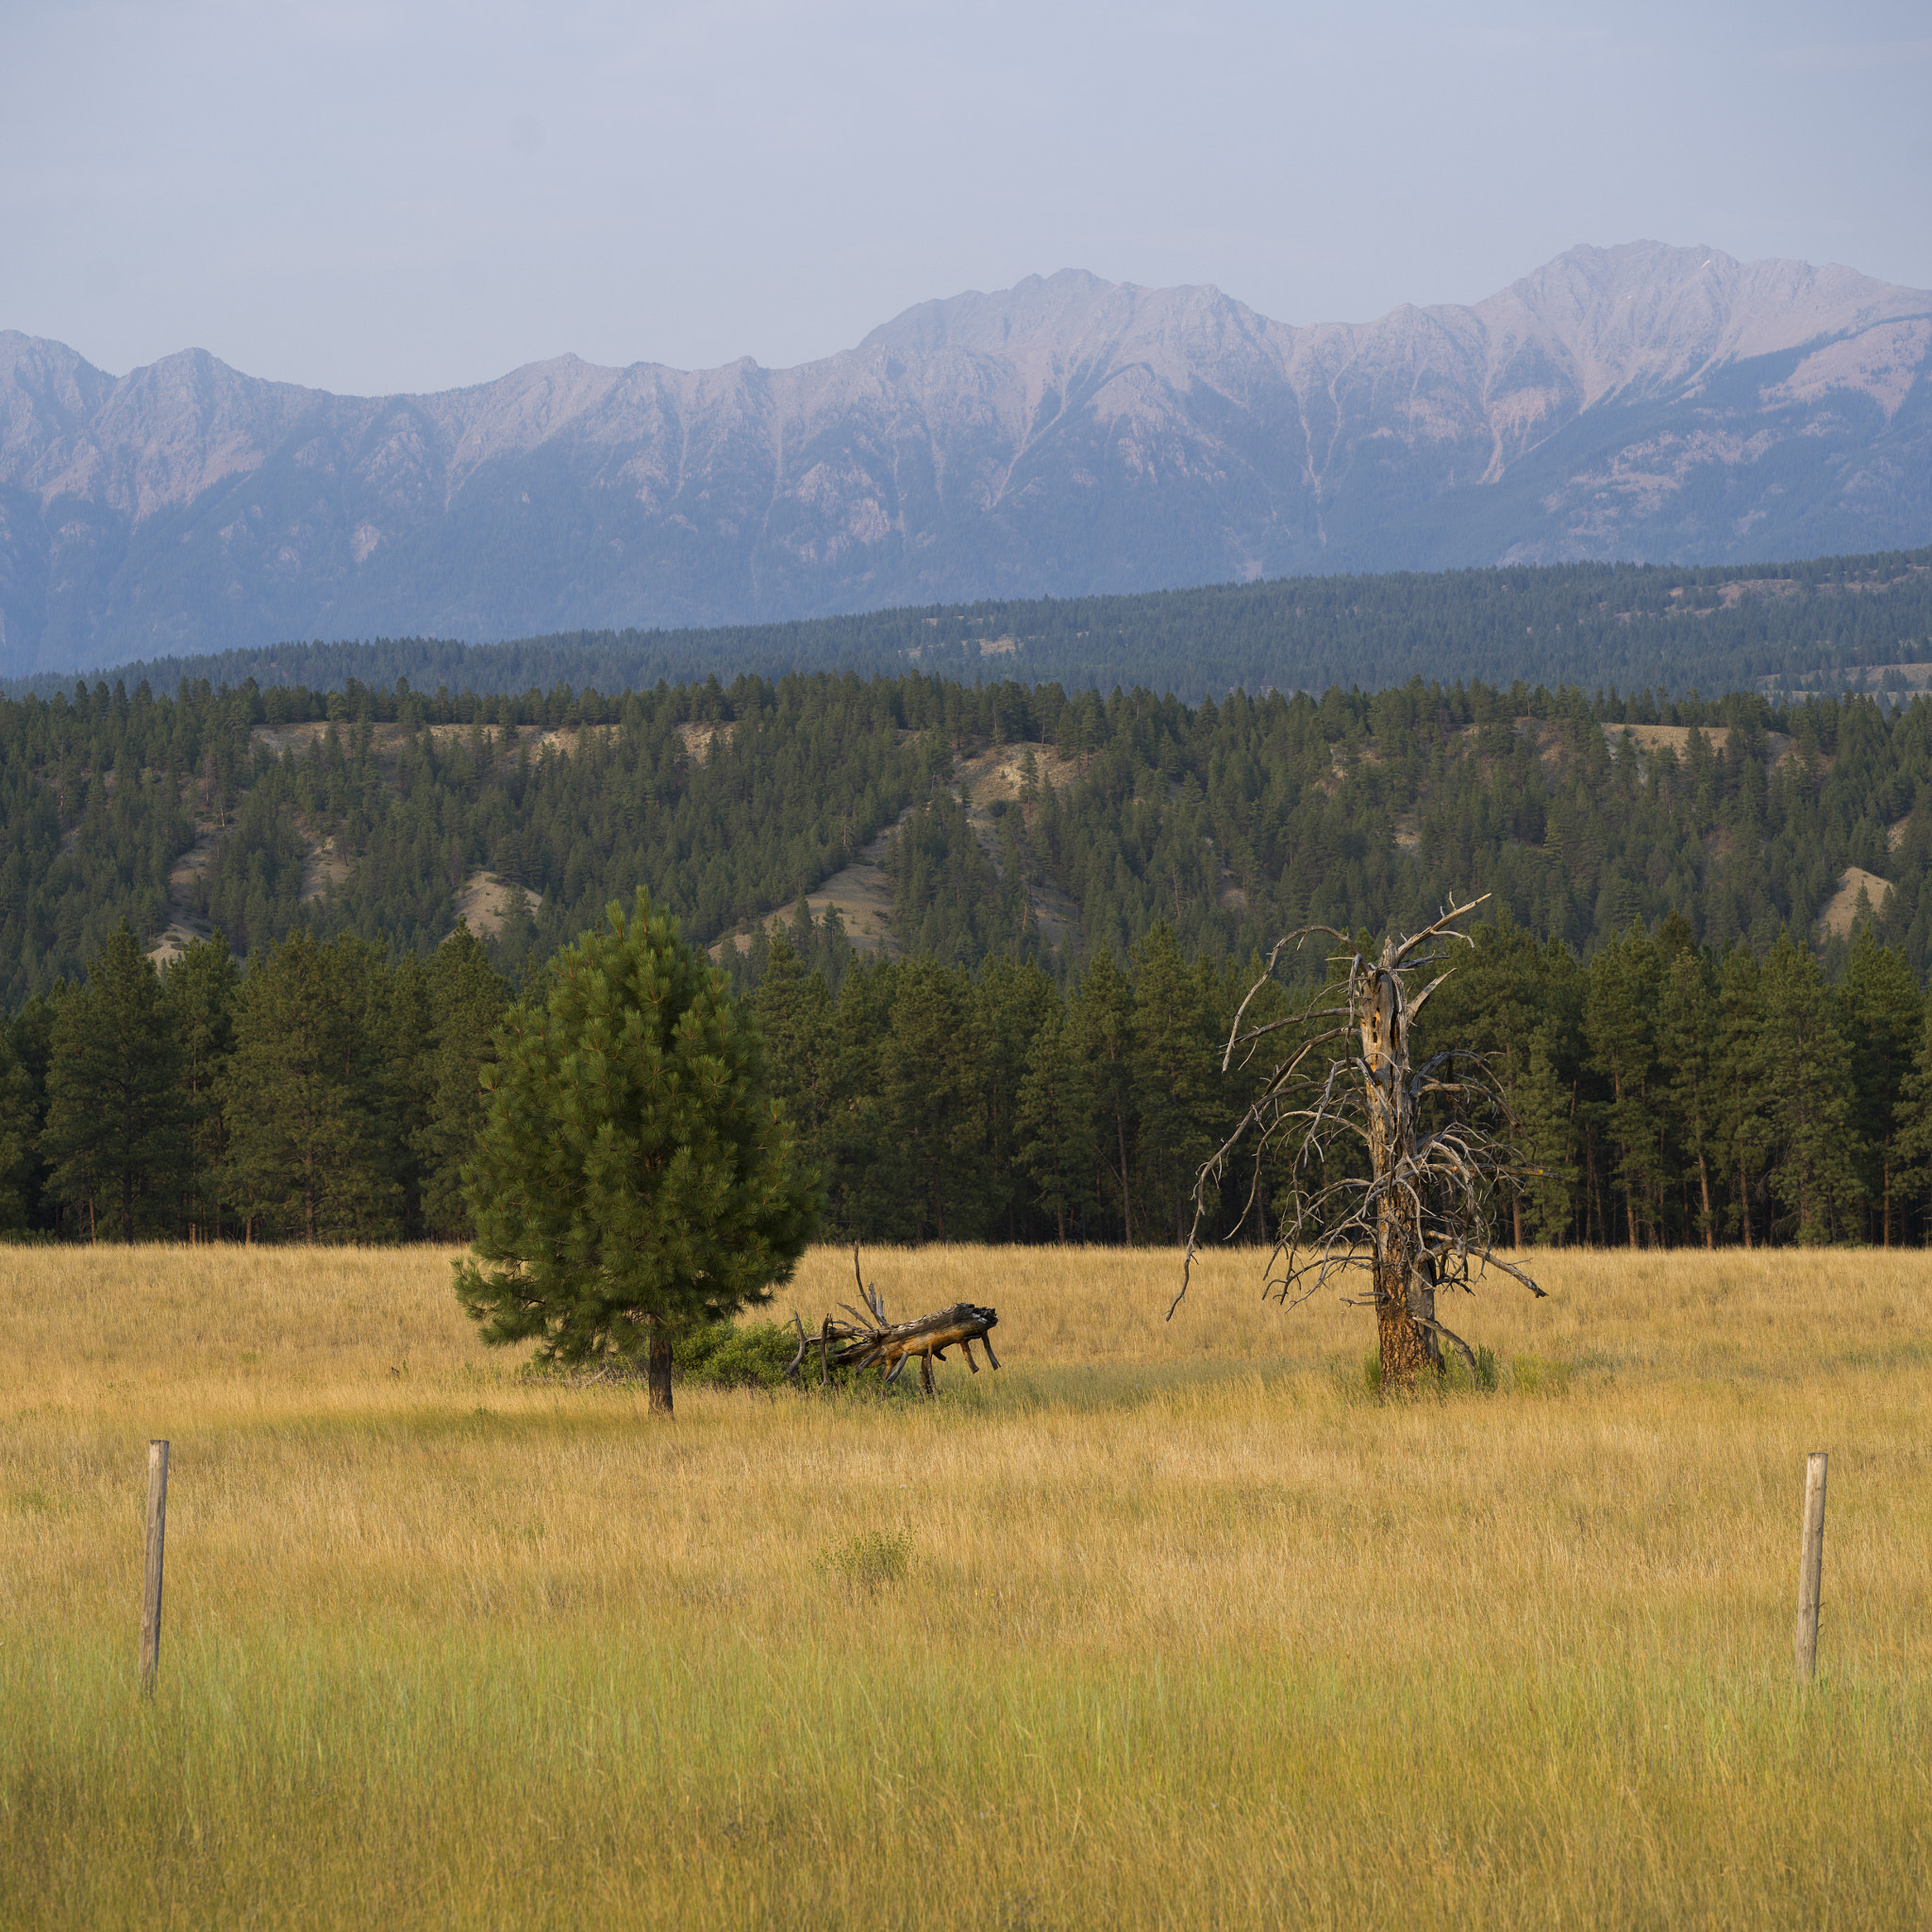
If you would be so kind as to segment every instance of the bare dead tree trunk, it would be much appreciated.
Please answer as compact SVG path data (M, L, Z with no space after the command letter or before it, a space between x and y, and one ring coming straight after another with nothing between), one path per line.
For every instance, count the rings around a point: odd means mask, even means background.
M1413 1158L1412 1125L1406 1090L1407 1072L1407 1019L1396 980L1386 965L1369 968L1355 1002L1360 1031L1371 1173L1378 1181L1393 1174L1399 1164ZM1424 1287L1399 1195L1385 1188L1378 1204L1373 1279L1382 1390L1410 1388L1418 1367L1435 1365L1434 1336L1417 1321L1434 1323L1433 1287Z
M1707 1166L1705 1155L1700 1146L1698 1161L1704 1222L1705 1242L1707 1251L1714 1250L1714 1225Z
M1374 959L1346 932L1314 925L1283 938L1234 1019L1222 1070L1251 1058L1261 1039L1291 1027L1287 1051L1228 1140L1201 1168L1194 1188L1195 1217L1174 1313L1184 1296L1203 1222L1219 1212L1218 1186L1238 1145L1255 1129L1253 1180L1237 1232L1261 1199L1267 1148L1280 1135L1292 1146L1294 1179L1274 1244L1267 1291L1285 1301L1304 1299L1339 1273L1362 1269L1371 1278L1384 1393L1412 1387L1419 1368L1440 1369L1445 1341L1476 1372L1476 1353L1437 1320L1437 1293L1445 1284L1469 1290L1472 1275L1491 1267L1541 1295L1532 1277L1494 1249L1490 1208L1505 1192L1517 1198L1524 1172L1503 1134L1513 1123L1506 1099L1479 1056L1452 1047L1411 1064L1410 1024L1445 974L1411 992L1408 977L1441 955L1417 952L1433 941L1469 941L1456 926L1480 901L1453 909L1407 940L1391 933ZM1330 982L1300 1014L1244 1024L1249 1006L1269 982L1281 951L1315 933L1326 934L1340 948L1330 964L1346 967L1345 985Z

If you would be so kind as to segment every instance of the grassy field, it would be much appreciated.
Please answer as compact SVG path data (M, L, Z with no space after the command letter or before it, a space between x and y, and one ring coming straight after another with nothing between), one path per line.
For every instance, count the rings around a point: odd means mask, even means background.
M1252 1257L1218 1257L1168 1325L1174 1255L941 1249L868 1257L895 1318L964 1297L999 1306L1002 1374L942 1369L940 1401L680 1391L674 1423L647 1419L640 1391L533 1384L475 1342L437 1252L0 1251L0 1924L426 1926L1875 1925L1919 1924L1932 1891L1932 1263L1921 1255L1548 1257L1543 1304L1500 1280L1451 1320L1513 1366L1502 1390L1378 1406L1365 1396L1366 1313L1262 1307ZM1800 1695L1790 1667L1803 1457L1832 1450L1821 1679ZM135 1681L146 1441L172 1438L166 1619L158 1695L143 1707ZM787 1297L812 1317L850 1291L848 1257L815 1252Z

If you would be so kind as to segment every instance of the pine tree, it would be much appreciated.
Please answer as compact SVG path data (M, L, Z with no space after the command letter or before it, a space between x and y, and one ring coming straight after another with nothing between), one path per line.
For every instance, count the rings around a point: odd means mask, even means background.
M180 1051L185 1119L184 1222L203 1239L221 1239L223 1204L222 1182L227 1138L220 1092L232 1045L234 1010L241 978L225 937L218 932L209 939L192 941L168 969L161 983L168 1022Z
M1718 974L1720 1047L1717 1058L1717 1137L1728 1187L1733 1189L1738 1231L1747 1251L1754 1247L1753 1201L1760 1183L1771 1138L1759 1045L1763 996L1762 971L1755 955L1744 945L1737 945L1725 956Z
M400 1217L400 1186L382 1169L378 1116L371 1091L369 1055L333 953L300 927L284 941L252 956L236 1005L233 1049L220 1088L229 1139L229 1194L253 1232L295 1234L307 1241L377 1237L393 1230Z
M0 1236L17 1235L27 1229L29 1214L29 1192L37 1123L33 1112L31 1075L16 1056L6 1029L0 1029Z
M1124 1242L1133 1244L1130 1147L1139 1128L1135 1113L1133 988L1108 950L1101 949L1076 991L1068 1011L1074 1050L1093 1071L1101 1159L1120 1191Z
M424 1123L413 1135L414 1150L421 1163L422 1217L426 1231L437 1240L466 1241L474 1231L461 1178L485 1118L480 1071L492 1057L492 1036L508 1004L508 988L491 964L486 947L460 919L455 932L438 950L429 967L430 1044L424 1062Z
M965 1240L983 1234L991 1178L987 1133L987 1075L985 1047L967 974L921 958L902 967L879 1060L879 1111L886 1142L882 1151L911 1218L911 1239Z
M1877 1206L1881 1245L1891 1246L1894 1223L1896 1112L1924 1025L1924 1007L1902 953L1878 944L1869 922L1857 930L1834 1003L1835 1016L1850 1053L1852 1130L1863 1166L1862 1189L1868 1204Z
M1048 1014L1060 1011L1060 1000L1049 977L1034 958L996 958L986 960L978 975L976 1024L985 1048L988 1157L996 1198L991 1203L994 1225L1003 1221L1008 1240L1017 1239L1024 1187L1017 1169L1019 1143L1019 1098L1033 1041Z
M1575 1083L1562 1078L1554 1025L1544 1023L1530 1037L1525 1074L1514 1099L1518 1143L1530 1179L1528 1201L1532 1226L1540 1240L1554 1243L1563 1241L1572 1224L1578 1174L1575 1157Z
M1141 1168L1149 1184L1142 1191L1143 1205L1151 1195L1180 1244L1186 1241L1196 1174L1218 1142L1209 1124L1217 1119L1224 1098L1218 1091L1218 1056L1213 1013L1204 1001L1199 982L1183 962L1171 927L1161 921L1148 936L1135 959L1131 1061L1134 1105L1138 1118Z
M1692 1221L1707 1248L1714 1247L1719 1227L1712 1191L1720 1091L1717 1064L1721 1016L1715 974L1708 957L1694 949L1675 951L1663 971L1657 1025L1657 1058L1674 1128L1681 1141L1687 1178L1695 1175L1696 1204Z
M1602 951L1591 963L1585 1010L1586 1032L1594 1064L1611 1083L1611 1099L1605 1117L1607 1132L1618 1150L1618 1177L1623 1187L1628 1246L1639 1247L1639 1211L1651 1223L1662 1182L1662 1152L1649 1090L1656 1066L1655 1022L1660 967L1657 945L1640 924L1633 924L1616 942Z
M48 1075L48 1113L42 1138L55 1194L83 1214L90 1235L97 1237L104 1222L123 1241L133 1241L138 1226L164 1225L168 1193L183 1157L183 1111L179 1088L179 1053L164 1009L159 978L125 919L91 964L86 987L62 998L56 1017Z
M758 1028L730 998L724 976L688 944L641 889L629 916L613 901L606 926L587 932L508 1012L499 1032L500 1057L483 1070L488 1113L467 1177L476 1233L473 1256L457 1268L457 1294L490 1343L535 1341L545 1359L646 1358L652 1408L670 1413L672 1348L675 1335L769 1301L774 1284L788 1279L815 1223L817 1203L780 1112L765 1091Z
M1016 1165L1031 1178L1038 1208L1053 1220L1059 1243L1066 1244L1069 1220L1078 1215L1091 1198L1091 1179L1095 1164L1095 1097L1091 1068L1074 1050L1069 1025L1058 1005L1049 1010L1032 1040L1018 1096Z
M1893 1147L1900 1191L1924 1208L1932 1191L1932 1000L1928 1000L1924 1022L1912 1065L1904 1077L1893 1115Z
M763 1041L763 1062L771 1093L783 1107L804 1154L813 1148L828 1109L826 1053L834 1009L824 976L808 970L791 938L782 930L771 937L765 968L750 1005Z
M1858 1197L1851 1136L1851 1091L1845 1044L1831 1017L1829 992L1815 956L1793 943L1786 931L1765 962L1758 1056L1773 1139L1772 1188L1790 1216L1792 1239L1809 1245L1844 1238L1850 1232L1849 1214Z

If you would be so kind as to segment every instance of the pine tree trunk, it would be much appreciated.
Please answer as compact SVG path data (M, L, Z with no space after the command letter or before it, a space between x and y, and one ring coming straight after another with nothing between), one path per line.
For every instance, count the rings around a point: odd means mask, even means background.
M1123 1192L1124 1242L1128 1248L1132 1246L1131 1217L1129 1194L1129 1170L1124 1137L1124 1116L1117 1112L1116 1118L1121 1165L1120 1169Z
M1700 1148L1698 1159L1704 1222L1705 1242L1707 1251L1714 1250L1714 1227L1707 1166L1704 1153Z
M672 1415L674 1407L672 1375L673 1351L670 1336L661 1322L653 1321L652 1337L647 1357L648 1411L653 1414Z

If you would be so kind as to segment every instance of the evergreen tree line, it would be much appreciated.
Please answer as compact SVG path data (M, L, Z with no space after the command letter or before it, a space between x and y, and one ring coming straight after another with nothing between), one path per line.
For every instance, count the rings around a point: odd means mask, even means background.
M299 929L238 964L222 940L198 941L160 972L124 925L74 982L26 1002L0 1038L0 1230L84 1240L370 1241L469 1239L462 1176L482 1117L479 1082L511 989L466 926L427 958ZM1522 1190L1496 1205L1504 1241L1652 1246L1924 1241L1932 1238L1932 1018L1902 954L1861 926L1835 987L1813 951L1782 933L1767 951L1701 946L1686 922L1670 915L1652 928L1636 923L1588 960L1504 919L1480 928L1424 1012L1422 1055L1454 1044L1484 1053L1513 1116ZM1222 1045L1260 963L1190 952L1161 922L1122 961L1107 951L1064 985L1026 956L997 954L974 967L834 949L808 914L768 940L752 1006L774 1090L824 1191L825 1232L845 1240L1165 1242L1186 1239L1196 1173L1253 1099L1270 1061L1222 1071ZM1259 1180L1236 1173L1210 1203L1209 1235L1262 1241L1276 1232L1299 1150L1281 1144ZM1317 941L1249 1009L1249 1018L1288 1016L1321 988Z
M1932 550L1776 563L1703 566L1587 563L1286 578L1127 594L992 600L710 629L581 631L473 647L452 640L384 639L363 643L282 642L262 649L126 665L123 680L171 692L185 684L417 685L511 694L563 685L613 691L703 679L713 671L768 678L832 671L895 678L910 667L969 683L984 672L986 648L995 645L1032 683L1174 690L1191 700L1229 691L1397 685L1412 677L1550 685L1589 681L1722 692L1772 680L1783 688L1859 689L1862 674L1932 658ZM42 675L13 688L51 697L60 680Z
M92 961L84 982L62 982L16 1011L0 1044L0 1232L96 1240L379 1241L469 1237L460 1177L482 1117L478 1079L509 990L465 925L429 958L390 951L344 933L325 943L301 928L239 965L222 937L195 941L160 972L124 923Z
M1455 970L1425 1009L1420 1055L1457 1045L1484 1054L1515 1120L1509 1132L1527 1177L1498 1211L1503 1242L1652 1246L1921 1241L1932 1237L1932 1024L1905 958L1861 925L1835 989L1813 952L1782 933L1762 957L1746 945L1704 948L1681 918L1631 927L1586 962L1560 941L1540 941L1505 916L1444 961ZM1163 1241L1186 1239L1196 1173L1250 1104L1277 1055L1223 1073L1226 1032L1261 963L1186 955L1170 925L1158 922L1122 966L1106 952L1066 991L1030 960L995 957L975 971L933 960L855 959L835 991L779 933L754 997L777 1090L826 1179L828 1224L845 1239ZM1272 1151L1263 1175L1229 1174L1205 1226L1213 1237L1273 1239L1300 1152L1291 1141ZM1320 985L1303 978L1270 986L1247 1016L1281 1018L1305 1006Z
M1787 929L1807 943L1847 867L1874 874L1876 928L1924 983L1932 957L1932 703L1824 696L1782 707L1745 693L1710 701L1512 686L1424 684L1184 705L1173 696L1007 683L972 686L913 675L717 681L612 696L560 689L512 695L192 688L169 699L116 685L0 706L0 999L10 1007L78 975L124 920L149 949L174 923L224 931L241 959L300 930L428 958L452 928L465 885L487 874L508 895L491 961L515 982L641 882L700 945L744 936L883 841L896 949L971 968L998 954L1032 958L1064 986L1106 954L1124 958L1164 919L1191 956L1242 958L1299 924L1415 927L1448 897L1479 887L1519 924L1587 958L1638 921L1682 918L1704 944L1765 951ZM975 801L967 761L1008 751L1026 774L1019 796ZM1843 974L1844 940L1823 936L1827 977Z

